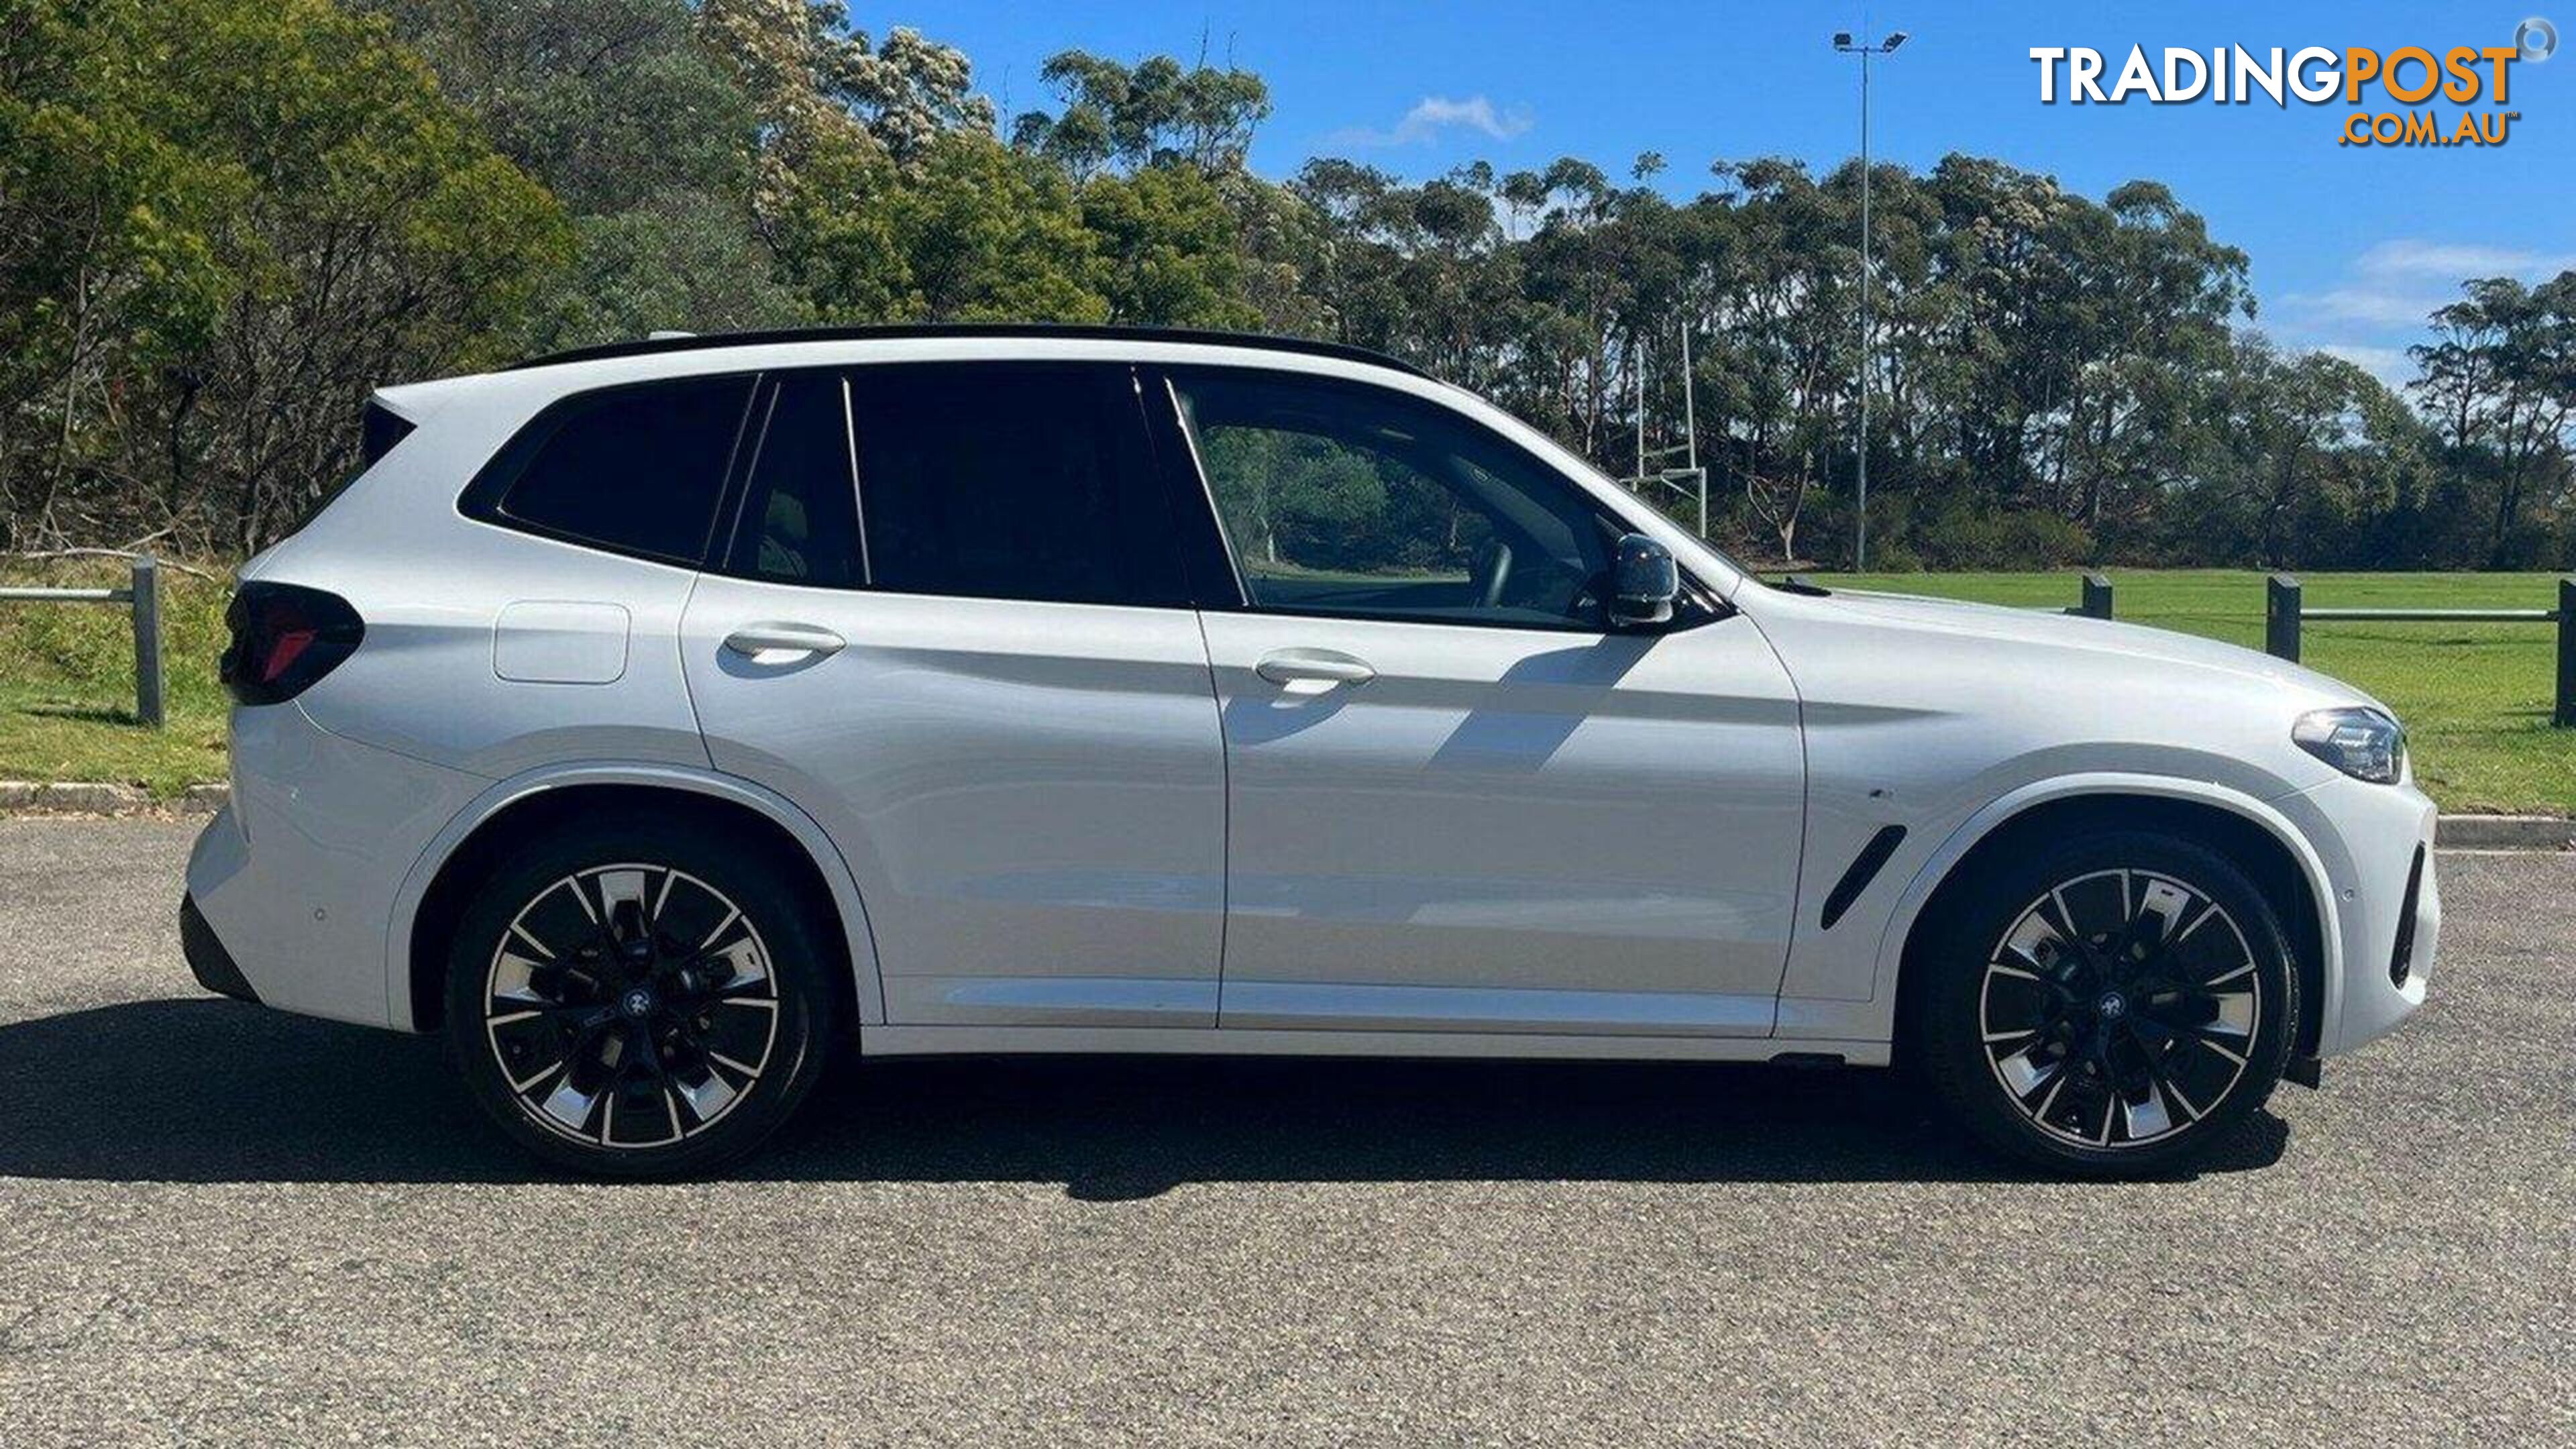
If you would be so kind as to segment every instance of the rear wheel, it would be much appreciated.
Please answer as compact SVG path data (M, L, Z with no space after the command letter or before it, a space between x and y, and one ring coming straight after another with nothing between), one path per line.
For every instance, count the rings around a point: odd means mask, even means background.
M748 1153L789 1117L818 1077L834 999L828 977L834 958L814 932L814 913L756 843L693 822L621 814L583 823L525 846L499 864L462 918L451 949L446 1020L450 1049L471 1092L510 1136L551 1161L587 1172L624 1176L681 1175L710 1169Z
M2189 840L2151 833L2109 832L2067 840L2046 853L1985 868L1947 910L1912 968L1930 973L1914 999L1913 1031L1929 1080L1954 1114L1982 1140L2027 1160L2087 1175L2134 1176L2187 1168L2221 1145L2268 1099L2284 1068L2299 1008L2291 950L2278 916L2244 874L2225 858Z

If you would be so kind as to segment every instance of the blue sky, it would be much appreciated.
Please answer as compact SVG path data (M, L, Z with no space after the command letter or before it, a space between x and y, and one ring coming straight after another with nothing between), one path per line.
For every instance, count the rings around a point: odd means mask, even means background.
M2136 176L2164 180L2227 241L2251 253L2262 328L2287 345L2330 347L2391 378L2404 375L2403 347L2421 336L2420 317L2469 275L2509 271L2536 278L2576 263L2576 0L2514 0L2513 4L2275 3L2108 5L1879 3L1865 25L1912 35L1900 54L1874 67L1873 153L1922 170L1953 149L1999 157L2093 196ZM1417 179L1480 156L1508 169L1577 154L1620 176L1638 151L1660 150L1671 165L1661 184L1680 195L1702 188L1709 160L1785 153L1825 169L1857 149L1856 62L1829 49L1830 32L1864 27L1861 7L1493 0L1473 4L1329 1L951 0L884 6L859 2L852 20L875 36L900 23L962 47L1006 115L1050 102L1036 76L1045 55L1073 46L1130 60L1156 52L1234 60L1268 79L1276 106L1252 153L1257 171L1283 177L1313 154L1344 154ZM2348 109L2340 104L2042 106L2032 45L2094 46L2116 67L2129 46L2211 48L2503 45L2533 12L2558 20L2571 39L2550 62L2512 67L2510 109L2523 114L2503 147L2350 149L2335 142ZM2428 105L2450 127L2461 109L2437 98Z

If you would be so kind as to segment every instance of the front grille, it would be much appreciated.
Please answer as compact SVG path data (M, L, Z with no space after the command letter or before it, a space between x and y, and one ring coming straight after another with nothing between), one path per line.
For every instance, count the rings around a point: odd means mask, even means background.
M2403 987L2411 977L2420 893L2426 861L2425 847L2419 844L2414 854L2407 881L2389 969L2392 984Z

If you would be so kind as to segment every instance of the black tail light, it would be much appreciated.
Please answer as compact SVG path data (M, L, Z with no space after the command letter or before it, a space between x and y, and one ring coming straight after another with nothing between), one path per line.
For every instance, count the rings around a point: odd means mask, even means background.
M245 705L271 704L289 700L329 673L354 652L364 637L364 623L348 602L333 593L295 585L252 581L239 586L226 613L231 638L220 664L220 678L234 698Z

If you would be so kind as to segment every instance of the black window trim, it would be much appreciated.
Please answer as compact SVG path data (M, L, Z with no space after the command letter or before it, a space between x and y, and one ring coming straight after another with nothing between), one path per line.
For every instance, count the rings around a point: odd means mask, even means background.
M761 397L761 370L732 371L677 374L576 390L549 401L517 429L487 457L453 502L457 513L471 522L638 561L706 573L719 531L736 504L746 428ZM746 383L741 414L737 419L714 502L694 559L592 538L511 514L502 506L519 473L503 478L498 471L520 446L540 430L559 427L562 415L616 393L734 379Z
M1605 505L1551 463L1475 418L1419 395L1363 379L1262 366L1196 363L1143 369L1160 391L1168 430L1179 438L1179 462L1172 472L1177 490L1216 538L1232 587L1232 598L1202 598L1201 609L1281 617L1424 626L1442 626L1552 634L1576 634L1597 638L1681 633L1734 616L1737 611L1685 565L1679 567L1683 596L1698 607L1678 610L1671 624L1623 629L1571 622L1552 623L1258 604L1252 598L1177 393L1178 381L1192 375L1248 375L1295 385L1319 386L1393 398L1435 410L1520 458L1576 493L1582 503L1630 531L1645 532L1630 513Z

